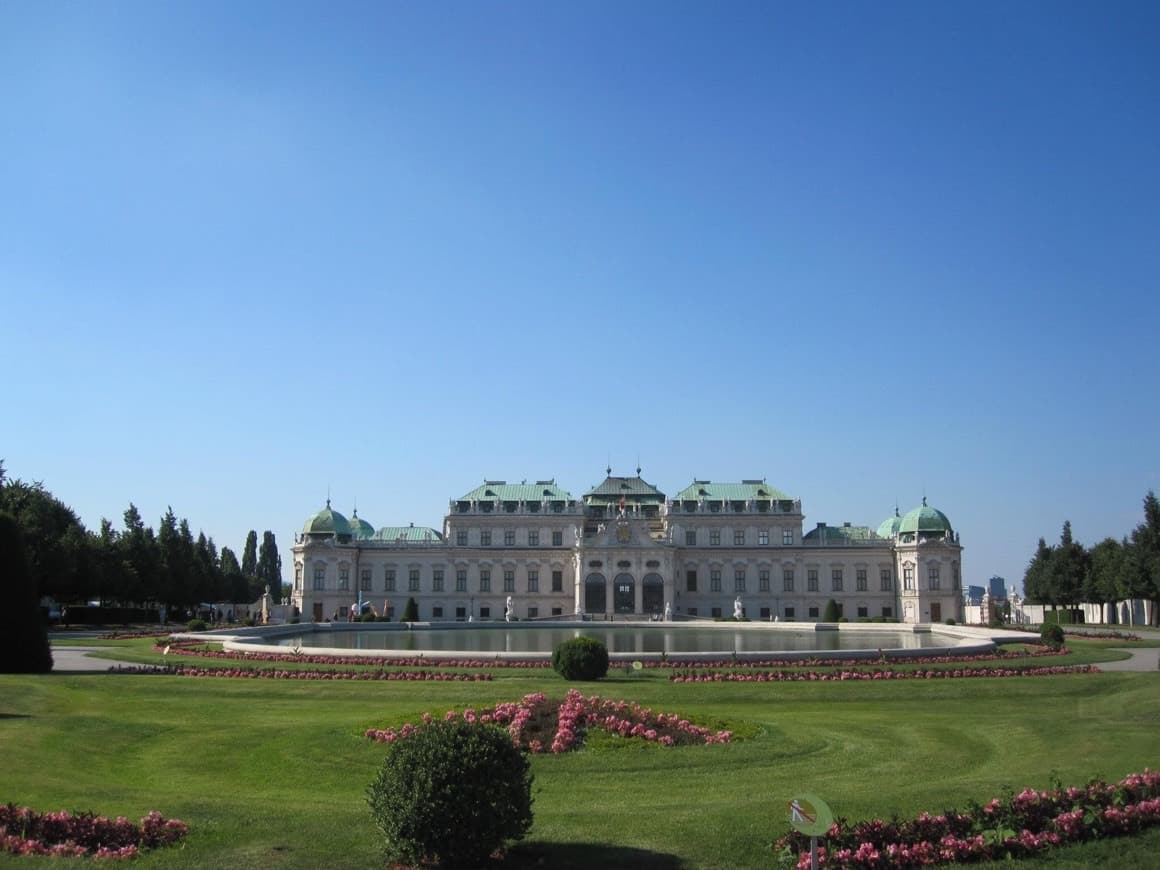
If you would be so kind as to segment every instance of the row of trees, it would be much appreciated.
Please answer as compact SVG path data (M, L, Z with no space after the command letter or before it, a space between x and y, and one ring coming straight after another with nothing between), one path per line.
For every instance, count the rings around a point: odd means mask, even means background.
M1070 523L1064 522L1059 544L1049 547L1043 538L1039 539L1037 551L1024 574L1024 593L1030 601L1056 606L1071 607L1084 603L1104 604L1127 599L1144 599L1160 601L1160 502L1151 490L1144 499L1144 519L1129 535L1120 540L1108 538L1088 549L1073 538Z
M171 508L162 517L157 531L146 525L132 502L123 515L123 528L117 530L107 518L101 521L99 532L87 531L74 512L40 484L7 478L0 460L0 511L12 516L21 529L29 573L40 595L47 595L64 604L100 600L102 604L135 605L158 604L173 608L187 608L202 602L256 602L268 584L273 598L282 597L281 560L273 532L265 531L260 546L255 530L248 533L241 561L229 547L218 549L212 538L201 532L195 537L186 518L178 519Z

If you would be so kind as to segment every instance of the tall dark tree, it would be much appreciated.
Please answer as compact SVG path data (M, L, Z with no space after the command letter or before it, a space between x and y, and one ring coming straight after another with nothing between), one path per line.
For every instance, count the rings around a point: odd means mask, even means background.
M1112 538L1107 538L1094 546L1089 554L1090 566L1082 596L1084 601L1100 604L1104 612L1102 621L1111 623L1106 606L1124 597L1123 593L1126 584L1128 563L1127 554L1124 544Z
M1148 599L1153 602L1152 613L1152 625L1160 623L1160 593L1160 503L1154 491L1149 490L1143 501L1144 521L1131 532L1131 585L1135 596Z
M1055 548L1050 562L1055 590L1055 603L1071 608L1081 603L1089 569L1089 557L1084 547L1073 538L1069 520L1063 524L1059 546Z
M256 578L257 574L258 556L257 536L256 531L250 530L247 536L244 547L241 564L241 568L242 574L248 578Z
M1037 551L1030 561L1024 575L1023 582L1024 595L1032 602L1044 604L1049 603L1055 604L1057 600L1055 591L1052 585L1052 549L1046 543L1045 539L1041 537L1038 542Z
M131 502L124 514L125 530L119 538L125 569L124 578L126 582L115 598L123 604L142 604L152 601L162 601L162 585L163 567L161 550L152 528L145 526L135 505Z
M0 513L0 599L4 603L0 610L0 673L43 673L51 671L53 663L44 619L39 605L40 595L29 566L24 546L24 532L17 520L10 514Z
M6 479L0 490L0 509L10 513L22 529L29 570L42 595L50 595L62 601L78 600L84 597L88 582L81 574L85 544L85 530L72 509L56 498L39 481L30 484L17 479Z
M259 553L256 575L260 595L268 585L273 601L278 602L280 598L282 582L282 562L277 547L274 533L268 530L263 533L263 539Z
M251 602L248 579L242 573L240 565L234 552L228 547L222 547L220 561L225 589L224 599L237 604Z

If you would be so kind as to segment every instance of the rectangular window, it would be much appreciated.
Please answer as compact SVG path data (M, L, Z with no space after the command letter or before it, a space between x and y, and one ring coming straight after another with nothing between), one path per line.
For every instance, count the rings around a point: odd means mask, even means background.
M770 592L770 571L767 569L759 569L759 592Z
M698 616L698 609L695 607L691 607L687 609L687 616Z
M456 542L457 546L467 547L468 542L468 532L465 530L457 530L456 535Z
M420 570L417 568L409 569L409 582L408 587L409 591L414 592L420 591Z
M480 546L491 546L491 531L487 530L483 530L480 534Z
M936 564L928 567L928 572L929 590L936 590L940 588L940 583L939 568Z
M768 530L762 530L758 532L758 544L761 546L769 546L769 534Z
M294 573L294 589L296 592L302 590L303 569L301 565L296 565Z
M467 618L467 608L460 606L456 608L456 612L455 617L457 621L465 621Z
M369 567L365 567L360 570L360 587L362 591L372 591L372 577L371 570Z
M527 610L527 619L534 619L538 617L538 607L533 606L529 606Z
M528 530L528 547L539 547L539 534L538 530Z
M432 618L436 620L441 620L443 617L443 606L434 606L432 609Z
M832 591L838 592L843 591L843 569L837 568L832 570Z
M696 546L696 530L685 530L685 546Z
M530 593L539 593L538 582L538 570L532 569L528 571L527 584L527 591Z
M552 570L552 592L563 592L563 574L562 570Z
M339 566L338 585L338 589L341 591L349 590L349 566Z
M562 616L562 608L558 607L551 607L551 616Z
M807 592L819 592L819 586L818 569L811 568L807 570Z
M795 580L793 568L785 568L783 571L783 592L794 592L794 582Z
M856 591L863 592L867 591L868 587L867 572L865 568L858 568L856 571Z
M480 613L481 619L485 619L490 618L490 608L487 606L480 606Z
M782 540L784 546L791 546L794 542L794 535L793 530L787 529L782 531Z
M885 618L893 618L892 607L888 606L882 606L882 616Z
M396 573L395 569L386 569L385 576L385 585L384 587L385 591L395 591L396 587Z
M746 590L746 573L745 569L741 568L739 569L735 569L735 593L744 593Z
M819 607L813 606L808 608L808 617L812 619L818 619L819 615Z
M721 592L722 588L721 571L718 569L711 569L710 574L710 591L715 592Z
M710 530L710 538L709 542L711 546L720 546L721 540L721 535L720 530Z
M768 607L760 607L760 619L763 621L769 621L771 617L771 609Z
M904 566L904 589L906 590L913 591L915 587L915 583L914 568L911 566Z
M464 569L458 569L456 572L456 592L467 592L467 571Z
M479 573L479 591L483 593L491 591L490 576L490 570L486 569L481 569Z
M952 573L953 589L957 590L960 589L960 579L959 564L956 562L952 564Z
M440 568L434 568L433 573L432 592L442 593L444 590L444 569Z
M511 547L515 545L515 530L504 530L504 546Z
M734 531L733 542L735 546L745 546L745 532L742 530Z
M515 593L515 588L514 571L510 570L505 570L503 573L503 589L504 593Z
M857 608L857 614L858 618L868 618L868 607L861 606Z
M696 570L687 570L686 575L687 592L697 592L697 574Z
M880 591L892 592L892 584L891 569L880 569Z
M563 545L563 531L552 531L552 546L558 547Z
M712 617L718 619L722 617L722 609L719 607L711 607L711 613Z
M325 582L325 567L321 566L316 566L314 573L314 584L313 588L316 590L323 590Z
M795 618L795 607L785 607L784 610L785 619L791 621Z

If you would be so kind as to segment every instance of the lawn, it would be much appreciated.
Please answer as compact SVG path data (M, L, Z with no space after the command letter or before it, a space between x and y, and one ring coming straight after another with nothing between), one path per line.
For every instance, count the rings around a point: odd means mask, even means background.
M1068 785L1160 766L1160 676L1152 673L1090 674L1004 679L784 684L672 684L659 671L620 672L583 690L638 702L700 722L735 729L742 738L729 745L668 749L605 737L568 756L533 756L535 822L530 836L514 853L520 866L687 868L772 867L771 842L785 830L781 809L788 796L807 790L825 797L837 815L855 818L935 812L1029 786L1048 787L1054 775ZM497 669L489 683L312 682L97 674L0 677L0 798L44 810L65 808L138 818L154 808L191 824L185 847L154 852L139 860L141 866L228 867L368 867L381 862L363 794L385 750L361 736L365 728L417 721L421 713L514 700L533 690L561 698L568 685L550 672ZM1124 866L1148 866L1160 841L1155 832L1144 837L1062 851L1057 859L1078 867L1113 856ZM1075 643L1074 661L1113 657L1098 646ZM129 642L125 657L150 659L147 643ZM28 865L31 860L0 857L0 862Z

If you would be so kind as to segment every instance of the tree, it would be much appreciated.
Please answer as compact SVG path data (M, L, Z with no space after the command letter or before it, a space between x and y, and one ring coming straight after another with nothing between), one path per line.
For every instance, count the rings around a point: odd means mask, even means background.
M414 597L409 597L400 620L402 622L407 622L412 623L418 621L418 606Z
M64 601L81 599L88 584L87 578L81 576L86 531L73 511L38 482L30 483L7 479L0 488L0 509L9 513L20 526L29 570L41 595L50 595Z
M838 622L841 616L841 609L836 600L830 599L827 604L823 613L822 621L826 623L834 623Z
M53 663L44 620L39 603L40 596L34 577L30 571L24 544L24 530L11 514L0 513L0 599L5 603L0 609L0 673L45 673L52 670Z
M1041 537L1038 542L1037 551L1030 561L1025 573L1023 581L1024 594L1029 601L1036 603L1056 603L1055 591L1052 585L1052 549L1046 544L1045 539Z
M1160 501L1150 489L1144 499L1144 521L1135 528L1131 534L1131 561L1130 571L1132 596L1150 599L1154 604L1152 611L1152 623L1157 624L1160 620L1160 609L1154 605L1160 602Z
M1061 533L1060 543L1053 553L1050 563L1056 602L1071 608L1081 603L1083 590L1086 584L1089 571L1089 560L1088 553L1082 545L1073 539L1069 520L1065 521Z
M1128 563L1126 545L1112 538L1107 538L1092 548L1089 555L1090 566L1083 592L1084 601L1106 605L1121 599ZM1105 613L1101 621L1112 622Z
M220 564L225 591L223 596L232 603L247 603L253 600L250 596L249 582L243 573L234 552L228 547L223 547L221 551Z
M256 531L250 530L247 536L244 547L241 565L241 571L244 576L248 578L256 578L258 558L257 553L257 538Z
M277 547L274 533L268 530L263 533L263 538L258 559L256 575L259 588L263 591L268 586L275 604L280 601L279 596L281 591L282 579L281 573L282 563Z

